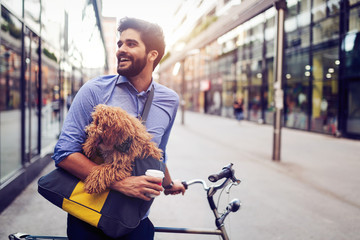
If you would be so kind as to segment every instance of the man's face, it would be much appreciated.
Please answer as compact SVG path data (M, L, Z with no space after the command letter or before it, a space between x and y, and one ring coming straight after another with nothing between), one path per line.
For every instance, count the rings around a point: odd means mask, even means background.
M133 29L127 29L121 33L120 38L118 42L118 49L116 54L118 61L117 72L119 74L129 78L129 77L133 77L139 74L143 70L147 63L147 57L146 50L145 46L140 37L140 33Z

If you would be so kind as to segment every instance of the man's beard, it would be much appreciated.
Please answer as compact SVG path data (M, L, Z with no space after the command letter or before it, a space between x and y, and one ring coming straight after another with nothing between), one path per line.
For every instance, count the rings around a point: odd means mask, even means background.
M130 56L120 56L118 60L118 66L117 70L118 74L123 76L127 77L127 78L136 76L137 75L143 70L146 65L147 61L146 55L145 54L144 58L141 58L134 60L134 58ZM129 59L131 63L129 64L131 65L126 68L121 68L119 67L120 61L119 59L122 57L125 57Z

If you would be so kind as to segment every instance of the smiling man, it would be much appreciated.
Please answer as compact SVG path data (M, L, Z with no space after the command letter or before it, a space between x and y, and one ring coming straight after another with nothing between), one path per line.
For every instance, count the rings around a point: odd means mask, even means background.
M57 166L61 167L79 178L84 180L96 164L87 158L82 152L82 146L86 138L85 127L92 122L91 113L98 104L121 107L133 116L140 117L150 90L154 87L154 96L146 124L148 132L152 134L153 140L163 152L163 161L167 161L166 147L176 114L179 103L179 97L174 91L153 81L152 73L164 54L165 45L163 31L158 25L134 18L125 18L120 21L118 29L120 37L116 54L118 61L117 71L119 75L101 76L87 82L79 91L74 99L64 123L60 137L55 147L53 158ZM179 180L172 181L167 168L162 187L158 185L159 179L149 176L133 176L112 184L111 188L128 196L149 201L149 195L159 195L165 187L165 194L175 194L184 193L185 189ZM111 239L100 230L68 214L68 227L67 231L69 239L83 240ZM154 238L154 228L147 214L136 229L129 234L117 239L136 240L149 240Z

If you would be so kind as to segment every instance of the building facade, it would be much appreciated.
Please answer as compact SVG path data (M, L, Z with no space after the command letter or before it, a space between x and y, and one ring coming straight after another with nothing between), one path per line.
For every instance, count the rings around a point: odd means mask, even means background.
M43 162L42 156L52 151L60 131L63 118L68 106L79 88L89 77L88 70L103 73L107 66L105 49L101 29L101 20L99 16L99 1L76 1L76 4L69 1L13 0L1 0L1 9L0 50L1 61L0 66L0 212L17 196L48 162ZM98 61L89 61L94 58Z
M190 17L183 8L198 9L198 16L187 36L174 44L160 67L160 81L176 90L182 97L186 104L185 109L228 117L233 117L233 102L239 97L243 99L245 120L273 125L275 108L274 99L274 62L277 26L277 11L273 3L278 1L222 0L220 1L186 1L177 11L180 25L186 23ZM284 91L282 117L282 125L289 128L360 139L360 73L357 69L360 53L360 0L287 0L285 12L284 47L282 86ZM191 7L187 6L191 2Z
M107 57L108 67L108 71L105 73L111 75L113 74L117 74L117 60L116 56L117 46L117 31L116 31L118 24L116 17L102 17L104 33L104 37L106 45Z

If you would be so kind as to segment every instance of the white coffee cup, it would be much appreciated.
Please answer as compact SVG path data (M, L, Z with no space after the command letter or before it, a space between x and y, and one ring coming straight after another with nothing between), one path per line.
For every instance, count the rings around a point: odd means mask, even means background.
M159 183L160 187L162 185L162 181L164 177L164 173L162 171L154 169L148 169L145 173L146 176L151 176L156 177L161 179L161 182ZM153 198L157 196L156 195L150 194L149 193L149 197Z

